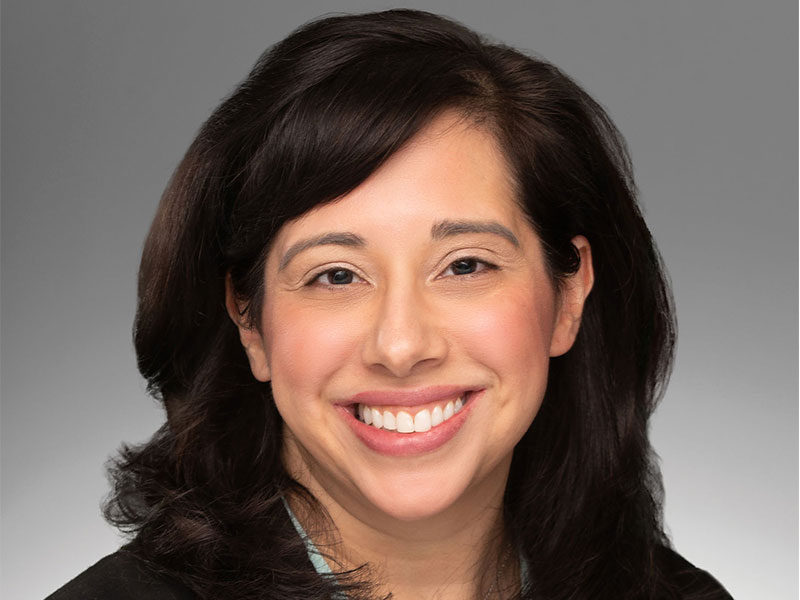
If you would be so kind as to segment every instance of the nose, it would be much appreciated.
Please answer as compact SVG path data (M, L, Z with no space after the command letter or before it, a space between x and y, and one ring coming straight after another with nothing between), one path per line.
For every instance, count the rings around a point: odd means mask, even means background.
M410 286L398 286L384 291L374 308L369 334L364 343L362 356L365 363L369 368L387 372L395 377L407 377L417 372L441 363L447 355L448 345L442 326L433 307L425 301L424 291Z

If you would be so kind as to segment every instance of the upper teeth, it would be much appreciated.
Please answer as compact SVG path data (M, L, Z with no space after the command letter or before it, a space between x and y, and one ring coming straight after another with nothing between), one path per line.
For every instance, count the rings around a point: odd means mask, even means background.
M425 432L449 419L461 410L466 400L466 393L453 401L449 401L435 406L431 409L423 409L412 416L410 413L402 410L395 412L362 404L358 404L358 415L361 421L374 427L395 431L402 433Z

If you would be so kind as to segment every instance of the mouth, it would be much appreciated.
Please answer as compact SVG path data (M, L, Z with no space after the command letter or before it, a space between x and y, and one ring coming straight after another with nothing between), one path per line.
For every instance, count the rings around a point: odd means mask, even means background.
M463 386L432 386L414 390L393 390L367 391L357 394L344 403L337 405L339 413L356 438L368 449L383 456L400 457L415 456L436 451L450 442L462 429L486 392L485 388L467 388Z
M423 405L411 407L397 406L373 406L366 403L358 403L351 405L352 415L359 421L376 429L381 429L399 434L407 434L427 432L440 426L462 411L473 395L473 391L466 391L459 394Z

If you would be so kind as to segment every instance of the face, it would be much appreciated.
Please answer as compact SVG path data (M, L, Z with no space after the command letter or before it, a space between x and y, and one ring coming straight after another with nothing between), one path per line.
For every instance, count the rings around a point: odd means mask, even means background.
M557 292L546 268L538 238L515 201L509 171L492 135L444 114L360 186L337 201L316 208L282 227L267 257L265 295L260 330L240 325L240 333L256 378L271 382L276 405L285 422L287 466L299 480L354 510L409 522L430 517L468 500L486 487L504 487L513 449L535 417L545 393L549 358L567 351L575 338L583 301L591 284L591 263L585 239L574 239L585 259L581 271Z

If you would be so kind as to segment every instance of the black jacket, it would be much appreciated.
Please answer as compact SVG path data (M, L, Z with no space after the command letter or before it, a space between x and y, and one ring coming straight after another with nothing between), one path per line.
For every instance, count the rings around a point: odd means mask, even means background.
M45 600L197 600L197 596L177 581L159 575L148 569L144 563L133 554L124 549L105 557L61 588L49 596Z
M197 596L179 582L153 572L136 556L123 548L119 551L104 558L48 597L46 600L197 600ZM674 578L684 592L710 600L733 600L723 587L709 573L695 567L675 552L664 549L664 566L674 574Z

